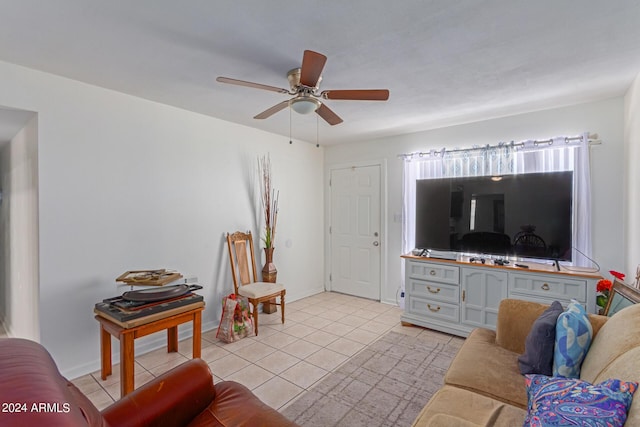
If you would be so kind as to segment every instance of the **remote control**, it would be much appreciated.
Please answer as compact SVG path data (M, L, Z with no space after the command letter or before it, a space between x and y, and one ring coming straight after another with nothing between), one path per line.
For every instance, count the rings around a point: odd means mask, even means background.
M517 264L513 264L517 267L524 268L528 269L530 267L527 265L521 264L515 263Z

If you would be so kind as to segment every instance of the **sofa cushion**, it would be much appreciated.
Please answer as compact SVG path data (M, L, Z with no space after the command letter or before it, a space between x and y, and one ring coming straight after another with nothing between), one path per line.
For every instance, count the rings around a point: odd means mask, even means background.
M455 415L438 413L429 418L428 427L475 427L479 426L475 422L464 419Z
M607 380L599 384L594 385L579 379L572 379L560 377L551 377L540 375L526 375L526 382L528 393L528 413L523 427L544 425L565 426L586 425L623 426L627 418L627 413L638 386L638 382L628 382L617 380Z
M549 306L544 304L528 301L513 299L505 299L500 302L496 327L496 343L500 346L508 350L521 354L525 351L525 340L531 329L532 324ZM589 314L588 316L595 336L604 323L610 318L601 315Z
M412 425L413 427L436 426L441 427L508 427L521 426L526 415L526 411L509 405L497 400L467 390L445 385L431 398L429 402L422 410Z
M602 327L599 332L594 338L589 351L583 362L580 378L590 382L594 382L601 381L602 373L622 355L633 349L640 347L640 303L626 308L618 312L610 318ZM629 378L622 376L616 377L627 380L637 380L637 378ZM618 362L616 366L623 367ZM640 371L635 373L640 376Z
M505 299L500 302L496 327L496 343L501 347L514 352L521 354L525 351L525 340L531 329L531 326L535 321L548 307L548 305L528 301L513 299Z
M233 381L223 381L215 384L215 400L210 403L209 407L189 423L187 427L290 427L298 426L260 400L247 388L241 384Z
M0 401L7 405L0 414L0 423L3 427L46 426L56 427L87 426L103 426L103 421L96 407L60 374L52 358L43 346L33 341L15 338L0 338Z
M640 368L638 362L640 359L640 346L628 351L621 355L605 369L601 373L597 378L596 382L600 382L610 378L617 378L630 381L640 382ZM640 426L640 393L638 393L634 399L628 414L627 421L627 426Z
M610 378L616 378L628 381L640 381L640 368L638 362L640 358L640 304L636 304L618 312L610 318L595 337L588 353L583 363L581 373L581 379L594 383L600 382ZM635 396L627 420L627 425L640 425L640 395Z
M519 366L521 374L542 374L547 376L552 375L554 351L556 332L556 325L558 317L563 311L563 307L558 301L554 301L551 306L540 315L533 324L531 329L525 341L525 352L518 359Z
M201 359L191 359L160 375L136 389L102 411L102 415L109 425L114 427L143 426L157 426L160 422L164 426L184 426L208 407L211 401L215 399L215 391L212 376L207 363Z
M519 371L517 359L519 354L505 349L496 344L495 332L487 329L479 329L472 331L450 365L444 380L446 384L469 390L503 402L511 404L523 409L527 407L527 397L524 382L524 378Z
M576 301L572 301L567 308L558 318L556 328L556 336L553 363L553 375L571 378L578 378L583 360L589 350L593 334L593 330L586 312L583 306Z

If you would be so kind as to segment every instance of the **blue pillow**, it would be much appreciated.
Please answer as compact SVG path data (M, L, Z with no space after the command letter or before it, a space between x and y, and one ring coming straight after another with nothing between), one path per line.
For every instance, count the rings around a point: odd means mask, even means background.
M593 334L591 325L584 307L576 301L572 300L565 311L559 315L556 325L556 333L554 351L553 372L553 376L560 376L570 378L577 378L580 376L581 364L589 349Z
M610 379L595 385L579 379L571 379L559 377L550 377L539 375L526 375L525 381L528 397L528 410L523 427L544 426L580 426L601 427L620 426L624 425L634 394L638 387L638 383Z
M554 301L534 322L525 342L525 352L518 359L520 374L535 374L552 375L556 332L557 319L564 309L558 301Z

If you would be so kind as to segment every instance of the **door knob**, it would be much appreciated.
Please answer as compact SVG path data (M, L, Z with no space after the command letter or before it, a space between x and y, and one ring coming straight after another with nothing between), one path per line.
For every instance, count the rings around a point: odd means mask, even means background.
M378 241L374 241L373 244L375 246L379 246L379 242Z

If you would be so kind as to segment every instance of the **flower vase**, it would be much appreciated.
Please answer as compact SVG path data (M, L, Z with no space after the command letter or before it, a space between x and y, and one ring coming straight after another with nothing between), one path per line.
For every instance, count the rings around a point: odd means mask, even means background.
M265 264L262 270L262 278L263 282L275 283L277 278L277 270L273 261L273 255L274 247L264 248L265 254ZM277 311L277 307L275 304L275 299L272 299L268 302L263 303L263 312L269 314L273 313Z

